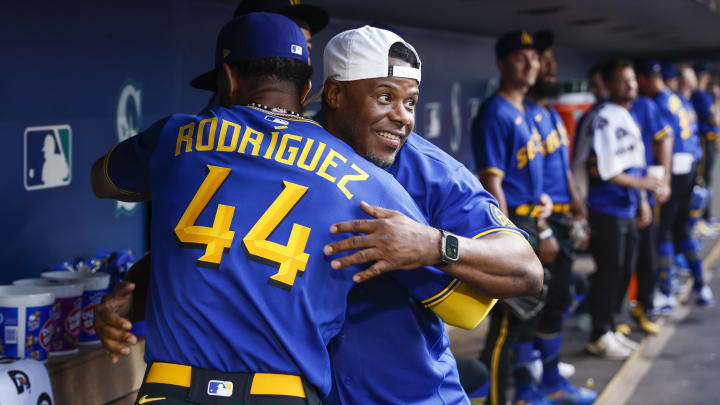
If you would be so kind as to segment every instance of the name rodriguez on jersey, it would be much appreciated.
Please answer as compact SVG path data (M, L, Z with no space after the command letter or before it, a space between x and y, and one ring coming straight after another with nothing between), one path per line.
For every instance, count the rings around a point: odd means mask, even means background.
M218 124L218 117L213 117L179 127L174 156L186 153L212 151L244 154L259 157L312 172L333 184L350 200L354 195L348 187L349 183L365 181L369 178L369 174L332 148L327 148L325 143L298 135L273 131L270 135L256 130L247 125L243 128L240 124L223 119ZM339 166L351 167L355 174L346 174L339 178L332 175L333 169Z

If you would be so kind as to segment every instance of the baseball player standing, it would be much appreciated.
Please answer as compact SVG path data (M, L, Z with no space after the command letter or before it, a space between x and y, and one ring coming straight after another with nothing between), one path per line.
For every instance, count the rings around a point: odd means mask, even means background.
M692 293L697 304L705 307L714 305L713 293L703 280L702 261L700 257L700 245L691 237L688 225L692 195L698 172L697 163L702 153L700 146L696 116L688 98L693 86L684 86L685 95L676 94L659 83L655 86L657 90L653 97L660 110L672 127L674 136L671 185L672 193L669 200L661 206L658 239L658 271L660 295L662 299L657 308L666 313L672 311L676 304L672 289L673 270L672 265L676 250L684 255L690 267L694 282ZM694 79L694 72L688 67L683 70L683 75L690 76L685 81Z
M549 195L553 202L553 212L547 220L560 247L559 253L553 262L548 265L551 277L544 306L540 314L534 343L519 343L516 347L521 346L523 353L531 352L535 346L540 350L543 367L542 381L538 389L540 395L552 399L553 403L580 404L589 404L595 401L597 394L589 389L574 386L559 373L558 365L562 343L562 327L564 315L572 302L570 291L570 285L574 253L573 246L570 236L570 221L585 221L587 217L587 209L576 193L574 181L570 172L569 149L570 143L566 129L558 112L548 104L548 98L557 95L556 62L552 50L553 36L551 31L542 31L535 34L535 46L539 53L540 69L535 85L530 88L525 104L528 117L532 120L541 135L545 152L543 172L543 191Z
M593 146L588 162L590 177L588 200L590 225L593 232L590 247L597 269L591 284L590 299L592 322L591 342L587 346L588 351L599 356L611 359L623 359L629 357L638 344L616 331L615 315L623 299L636 262L638 241L637 228L647 226L652 217L645 190L658 191L663 185L663 181L654 177L642 175L645 164L645 154L640 130L630 114L629 108L637 95L637 84L632 64L622 60L616 60L603 67L602 74L610 94L609 100L598 109L592 118L593 132Z
M671 195L670 178L673 137L671 128L650 95L655 93L653 89L654 77L660 77L661 65L656 61L648 60L638 62L635 68L640 96L632 103L631 114L640 129L643 141L647 166L657 166L647 170L660 170L664 184L659 193L648 193L648 201L653 212L659 212L659 208ZM656 335L660 327L654 320L654 307L653 296L656 282L655 273L657 266L657 225L653 214L652 222L646 227L639 229L639 243L637 267L636 271L638 287L637 298L637 304L632 312L632 316L644 332Z
M511 221L529 235L529 240L543 262L551 262L557 252L557 243L546 220L552 209L552 201L543 191L543 160L544 150L541 137L534 125L528 118L523 100L528 90L535 82L539 68L538 55L532 36L525 31L516 31L501 36L496 43L497 66L501 74L501 85L499 91L483 103L473 124L472 139L478 175L483 185L497 200L503 212L507 213ZM491 377L490 400L491 405L504 404L509 377L512 351L516 348L515 361L521 365L531 362L531 351L523 350L534 341L536 315L542 305L542 300L529 298L524 300L505 300L502 305L491 313L491 325L481 357L490 370ZM530 375L524 367L519 367L515 376L516 400L534 401L537 396Z

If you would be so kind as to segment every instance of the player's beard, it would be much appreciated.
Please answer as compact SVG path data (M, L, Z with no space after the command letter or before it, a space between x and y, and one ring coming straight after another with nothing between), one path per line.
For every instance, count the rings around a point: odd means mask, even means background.
M383 169L390 167L394 162L397 152L394 153L390 156L381 156L370 151L366 151L363 157L365 158L377 166Z
M531 88L529 92L539 99L552 98L557 97L560 92L560 88L557 81L547 81L540 77Z

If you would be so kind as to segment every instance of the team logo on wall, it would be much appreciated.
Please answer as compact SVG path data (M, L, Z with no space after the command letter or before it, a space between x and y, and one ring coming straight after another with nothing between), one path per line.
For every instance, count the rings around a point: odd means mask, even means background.
M142 123L142 111L141 107L142 93L142 85L129 79L122 86L118 100L116 112L116 126L119 143L139 133ZM124 202L118 201L116 204L115 217L124 216L132 216L137 209L138 203Z
M56 126L26 127L24 134L24 188L29 191L57 187L66 186L71 183L72 171L72 133L69 125L54 125Z

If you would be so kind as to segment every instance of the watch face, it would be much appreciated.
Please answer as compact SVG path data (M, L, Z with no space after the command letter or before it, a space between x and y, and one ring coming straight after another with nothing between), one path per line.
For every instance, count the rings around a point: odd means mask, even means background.
M456 237L451 235L447 235L445 245L445 255L449 258L453 260L457 260L459 253L459 242Z

